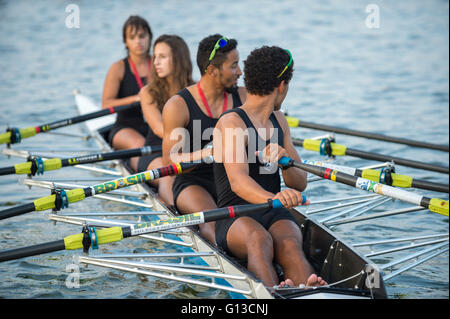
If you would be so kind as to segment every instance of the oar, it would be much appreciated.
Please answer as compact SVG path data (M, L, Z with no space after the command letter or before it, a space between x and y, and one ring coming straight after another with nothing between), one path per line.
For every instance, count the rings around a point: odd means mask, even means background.
M402 138L388 136L381 134L348 129L326 125L313 123L299 120L299 119L286 115L287 120L290 127L301 127L331 132L354 136L362 137L394 143L407 145L411 146L424 148L449 152L449 146L425 142L418 141Z
M352 149L340 144L330 142L331 150L331 155L336 156L352 156L360 158L367 159L384 162L391 161L398 165L401 165L409 167L432 171L449 174L449 167L437 165L430 164L412 160L396 157ZM304 149L319 152L323 149L321 140L305 139L292 138L293 144L297 146L303 147Z
M0 168L0 175L17 174L28 174L35 175L36 173L39 175L44 173L44 171L55 170L59 169L63 167L72 166L80 164L93 163L117 159L123 159L138 156L144 156L152 154L152 153L161 152L161 147L159 146L154 147L146 146L147 147L132 149L122 150L104 153L85 155L77 157L60 159L61 158L56 158L45 160L40 159L42 158L36 158L25 163L22 163L9 167Z
M165 176L181 174L183 172L200 164L199 163L193 162L187 162L183 163L178 163L128 176L96 185L83 188L78 188L66 191L62 189L55 194L37 199L30 203L0 211L0 220L36 211L42 211L50 209L54 209L58 210L62 208L67 207L69 203L80 201L88 197L141 183L157 179Z
M102 110L57 121L46 124L21 129L15 128L8 128L6 133L0 134L0 144L10 144L19 143L22 139L34 136L39 133L43 133L55 129L83 122L89 120L112 114L122 111L134 108L140 105L139 101L131 104L122 106L113 107L106 109L102 109Z
M260 204L252 204L232 206L223 208L219 208L203 212L199 212L160 220L152 222L145 222L123 227L114 227L96 230L94 227L85 227L82 233L68 236L63 239L36 245L15 249L8 250L0 252L0 262L1 262L58 251L65 250L73 250L83 248L86 253L90 247L96 248L101 244L116 242L125 238L176 228L196 225L228 218L234 218L252 213L263 212L269 209L282 207L280 200L269 200L268 203Z
M321 166L359 177L361 177L369 180L396 187L425 189L440 192L449 193L449 185L447 184L431 182L414 178L410 176L399 174L393 172L389 172L390 178L382 171L371 169L359 169L351 167L338 165L319 161L304 160L303 163L312 165Z
M358 177L328 168L297 162L287 157L282 157L279 161L279 165L286 167L296 167L320 177L351 186L360 189L387 196L420 206L427 208L431 211L445 216L449 216L449 202L438 198L430 198L400 189Z

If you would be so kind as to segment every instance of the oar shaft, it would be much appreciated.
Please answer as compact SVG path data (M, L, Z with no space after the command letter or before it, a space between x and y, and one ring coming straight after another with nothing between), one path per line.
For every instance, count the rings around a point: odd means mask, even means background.
M343 145L331 143L332 155L340 156L344 156L344 155L384 162L388 161L393 162L398 165L401 165L409 167L449 174L449 167L437 165L430 164L412 160L396 157L369 152L361 151L349 148ZM292 138L293 144L304 148L308 150L315 151L319 151L319 147L320 141L304 139Z
M0 220L10 218L16 216L17 216L35 211L35 204L33 203L29 203L19 206L18 206L3 210L0 213Z
M119 241L125 238L171 229L196 225L212 221L230 218L235 218L253 213L263 212L271 208L279 208L283 206L279 200L275 200L262 204L252 204L233 206L215 209L208 211L189 214L151 222L140 223L124 227L114 227L102 229L95 231L96 245L104 244ZM83 233L68 236L61 240L20 248L8 250L0 252L0 262L53 252L63 250L72 250L86 248L85 235ZM91 241L86 245L94 245ZM92 238L90 234L87 238Z
M137 107L141 104L137 102L132 104L114 107L108 109L104 109L90 113L69 118L33 127L29 127L22 129L18 130L19 134L18 143L21 139L31 137L39 133L47 132L55 129L63 127L93 119L126 110ZM11 143L11 132L8 132L0 134L0 144Z
M0 262L2 262L38 255L49 253L57 251L65 250L65 245L64 240L59 240L55 241L26 247L7 250L0 253Z
M151 153L161 152L161 146L146 146L141 148L122 150L104 153L100 153L80 156L71 158L66 158L62 159L56 158L41 161L42 163L41 171L32 169L33 165L33 161L17 164L10 167L0 168L0 175L17 174L30 174L34 175L36 173L41 174L46 171L55 170L65 167L83 164L93 163L111 160L120 159L150 155ZM35 162L38 159L34 159Z
M284 157L279 160L280 165L289 167L290 166L296 167L320 177L351 186L356 188L401 200L415 205L419 205L428 209L433 212L448 216L449 214L449 202L436 198L429 198L414 193L399 189L386 185L371 181L366 179L323 167L296 162L289 158Z
M346 135L355 136L378 140L417 147L424 148L449 152L449 146L419 141L408 139L389 136L377 133L367 132L326 125L303 121L291 117L287 117L289 118L289 123L294 127L301 127L318 130L337 133Z
M152 154L152 153L161 152L161 146L157 146L153 147L149 146L145 146L147 147L131 149L114 151L113 152L93 154L76 157L63 159L61 161L63 167L67 166L71 166L75 165L82 164L94 163L104 161L120 159L127 159L127 158L144 156Z
M100 184L84 188L78 188L70 190L66 192L64 198L61 197L61 201L68 204L80 201L86 198L98 194L102 194L107 192L160 178L171 175L177 175L182 173L186 170L196 167L199 163L190 162L188 163L178 163L132 175ZM48 196L37 199L31 203L0 211L0 220L19 215L36 211L42 211L57 208L55 202L58 199L54 193L53 195Z
M73 117L41 125L36 127L37 133L43 132L47 132L51 130L79 123L89 120L108 115L112 114L137 107L141 104L137 103L132 103L132 104L114 107L93 112Z
M440 183L432 182L427 181L423 180L414 179L412 182L412 187L415 188L430 190L438 192L449 193L449 185Z
M397 165L401 165L413 168L421 169L425 170L438 172L440 173L449 174L449 167L425 163L413 160L406 159L392 156L379 154L368 152L347 148L346 151L346 155L350 156L359 157L357 158L367 159L384 162L385 161L389 161L393 162Z
M392 182L392 186L406 188L416 188L430 190L440 192L449 193L449 185L441 183L431 182L414 178L410 176L393 173L391 173ZM325 162L317 161L306 161L305 159L304 163L319 166L325 167L339 171L345 173L359 177L362 177L376 182L380 182L381 172L373 169L359 169Z

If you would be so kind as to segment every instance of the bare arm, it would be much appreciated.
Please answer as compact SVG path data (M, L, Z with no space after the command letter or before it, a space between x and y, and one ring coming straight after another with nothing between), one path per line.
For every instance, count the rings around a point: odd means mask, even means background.
M303 170L296 168L292 167L282 171L283 178L286 186L297 190L302 191L306 189L307 183L307 173ZM296 161L301 162L301 159L294 146L291 139L290 130L289 126L285 117L281 112L275 110L275 114L278 121L283 130L284 136L284 147L289 157Z
M268 192L261 187L254 179L249 176L249 169L247 156L245 150L241 147L237 149L236 145L240 145L242 141L238 141L241 137L234 135L231 139L225 129L231 129L238 128L245 130L246 126L237 115L231 113L222 117L218 122L214 131L214 155L215 161L223 163L229 180L232 191L238 196L251 203L265 203L269 198L273 198L275 194ZM243 147L247 144L245 140Z
M182 153L183 149L182 148L184 144L184 139L189 138L186 135L186 127L189 121L189 113L185 101L180 96L176 95L169 99L163 109L162 116L164 130L162 148L163 146L163 161L165 166L177 162L188 162L195 161L212 154L212 149L201 150L191 153Z
M139 94L141 101L141 106L143 114L147 123L150 127L155 135L161 138L163 138L164 131L163 126L163 121L161 112L157 106L152 96L148 91L148 86L145 86L140 90Z
M108 71L105 79L103 92L102 99L102 108L107 108L124 105L130 104L136 102L140 100L138 95L135 95L123 98L117 98L119 92L120 84L123 78L124 70L124 65L122 61L118 61L113 64Z

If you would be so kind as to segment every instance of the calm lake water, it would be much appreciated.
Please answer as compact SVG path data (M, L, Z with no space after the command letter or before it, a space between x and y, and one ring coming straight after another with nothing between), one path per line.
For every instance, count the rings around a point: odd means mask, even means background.
M77 115L72 91L76 88L100 103L104 79L110 64L126 55L121 36L122 25L129 15L138 14L149 20L155 38L162 34L179 34L188 43L194 65L198 41L211 34L218 33L237 39L241 62L255 48L265 45L277 45L291 50L295 61L295 72L283 108L292 115L308 121L449 145L449 33L449 1L256 1L206 1L0 1L0 126L4 129L7 124L22 128ZM72 262L73 253L57 253L7 263L0 265L0 298L229 298L227 293L161 280L90 267L82 271L80 289L66 288L66 266ZM363 224L355 224L334 228L335 232L351 243L378 239L425 235L448 231L448 218L427 212L418 212ZM387 282L389 298L448 298L449 269L448 252ZM0 249L24 246L58 239L80 231L80 227L60 224L53 226L44 213L35 213L0 222ZM448 166L448 153L337 135L337 142L353 148ZM0 180L0 209L29 202L38 197L48 195L48 190L21 185L17 176L2 176ZM93 142L47 134L41 134L13 147L20 149L57 150L73 147L94 148ZM356 190L326 182L311 183L306 193L311 200L359 194ZM119 251L176 251L174 247L136 239L116 244L104 249ZM127 210L129 206L89 199L79 204L70 211ZM397 166L397 172L440 183L448 183L448 175ZM66 23L66 7L74 2L80 11L79 28L69 28ZM69 168L63 171L47 174L47 178L67 178L76 175L91 177L96 175ZM360 167L376 163L350 157L338 161L350 166ZM317 136L323 132L294 128L291 135L302 138ZM13 165L24 160L0 155L0 167ZM448 194L414 190L419 193L448 200ZM318 159L319 155L298 149L303 159ZM61 131L83 134L84 126L78 125ZM383 207L389 209L409 206L397 201ZM375 11L365 12L368 4L376 4ZM375 261L384 263L393 259L388 256ZM370 18L377 10L380 20ZM194 79L199 80L199 73L195 66Z

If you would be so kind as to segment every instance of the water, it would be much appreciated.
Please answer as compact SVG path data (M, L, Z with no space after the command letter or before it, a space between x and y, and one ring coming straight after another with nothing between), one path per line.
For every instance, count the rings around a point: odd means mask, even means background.
M277 45L291 50L295 63L295 72L283 108L303 120L443 144L449 144L449 126L448 1L377 1L380 15L380 28L367 28L366 1L257 1L233 2L128 1L114 2L75 1L80 10L80 28L66 28L66 9L71 1L0 1L0 126L8 124L23 127L45 123L76 115L72 90L76 88L100 102L106 69L125 54L121 36L122 24L130 14L139 14L149 21L155 37L165 33L182 35L189 46L194 65L198 42L207 35L220 33L237 39L241 61L255 48L264 45ZM228 298L227 294L207 289L91 267L82 270L81 289L66 288L66 266L71 263L71 253L56 253L3 264L0 268L0 298ZM448 218L434 214L419 212L361 225L339 226L334 230L350 242L426 234L448 231ZM391 298L448 298L448 252L396 278L386 285ZM78 231L80 227L60 224L53 228L42 213L33 213L2 222L0 226L0 248L5 249L58 239ZM449 166L448 153L433 151L339 135L336 142L354 148ZM0 179L0 209L24 203L48 194L46 190L18 185L16 176L5 176ZM41 134L23 142L18 148L57 149L80 144L79 140ZM344 186L322 182L310 186L306 194L312 199L358 193ZM104 248L128 251L138 248L147 251L175 249L146 242L126 241ZM447 175L398 166L397 172L437 182L448 183ZM89 199L77 205L76 210L87 211L112 209L125 211L127 207ZM292 136L304 138L316 136L322 132L293 128ZM349 166L362 166L375 163L354 158L339 160ZM21 159L0 156L0 168L18 163ZM67 177L79 172L68 168L63 172L54 172L51 176ZM303 159L317 159L319 155L299 150ZM422 194L448 199L448 195L424 191L415 191ZM81 125L65 130L82 133ZM199 80L199 71L194 69L194 78ZM406 207L397 202L388 207Z

